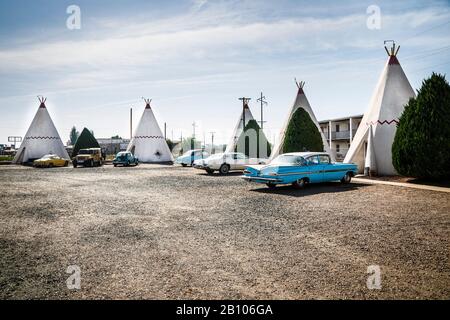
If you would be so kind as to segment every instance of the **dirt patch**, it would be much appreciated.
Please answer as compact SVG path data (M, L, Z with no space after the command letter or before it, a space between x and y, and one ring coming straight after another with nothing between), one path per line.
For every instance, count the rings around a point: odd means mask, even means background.
M450 195L445 193L386 185L357 183L346 185L331 183L311 185L302 191L283 186L272 191L262 185L248 184L238 176L207 175L196 169L153 165L141 165L135 168L58 168L43 170L13 166L0 166L0 179L2 183L0 222L0 298L79 299L103 298L124 299L388 299L450 299ZM81 270L81 290L72 291L66 288L66 267L77 264ZM367 268L371 265L379 265L381 269L382 290L370 290L366 288Z

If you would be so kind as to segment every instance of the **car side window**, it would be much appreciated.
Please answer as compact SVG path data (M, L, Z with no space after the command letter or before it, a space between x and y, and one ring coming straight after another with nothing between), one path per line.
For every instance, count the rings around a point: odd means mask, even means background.
M319 156L320 164L329 164L331 163L330 158L328 155L321 155Z
M317 165L319 164L319 160L317 156L312 156L308 158L307 159L307 164L310 165Z
M304 158L302 157L297 157L295 161L296 164L300 166L302 166L306 165L306 162Z

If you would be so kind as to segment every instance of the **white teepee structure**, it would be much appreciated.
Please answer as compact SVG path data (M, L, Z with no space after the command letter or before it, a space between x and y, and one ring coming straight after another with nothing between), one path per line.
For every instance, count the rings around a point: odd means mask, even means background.
M39 158L47 154L55 154L65 159L70 159L70 158L57 131L45 105L46 99L39 97L40 105L36 114L29 128L13 161L13 163L20 164L26 163Z
M371 127L373 137L372 141L373 155L370 151L370 156L376 159L376 170L379 175L395 175L396 173L392 163L392 154L391 150L396 131L396 127L398 120L410 98L415 97L415 93L408 80L396 56L400 47L396 48L394 43L390 51L385 47L389 57L384 69L380 77L371 100L369 107L365 113L348 152L343 163L356 163L361 174L365 166L365 159L367 155L368 134Z
M170 163L174 160L166 141L163 135L150 106L151 100L145 99L146 105L143 114L134 134L128 146L127 151L131 151L139 160L140 162L149 163Z
M229 142L227 145L225 152L234 152L236 148L238 141L238 140L241 135L243 131L245 126L247 126L247 125L250 120L254 120L254 118L249 108L248 103L249 99L247 98L241 98L242 101L243 99L243 110L237 123L234 130ZM244 127L244 123L245 121L245 125Z
M309 115L312 120L316 126L321 136L323 144L323 148L325 152L329 153L333 161L335 161L335 157L331 152L327 141L320 127L303 89L305 82L296 82L298 89L297 95L293 105L288 115L288 117L283 127L280 132L279 138L274 147L270 156L270 160L274 159L274 158L283 153L284 144L286 131L293 115L299 108L303 108ZM304 150L298 150L300 152Z

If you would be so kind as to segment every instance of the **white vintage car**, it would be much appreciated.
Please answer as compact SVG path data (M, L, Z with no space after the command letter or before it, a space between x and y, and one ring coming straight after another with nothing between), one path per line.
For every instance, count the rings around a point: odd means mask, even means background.
M208 174L212 174L216 171L219 171L220 174L226 174L232 171L243 171L247 166L251 165L264 164L267 159L251 158L242 153L232 152L228 153L221 153L212 155L205 159L201 159L195 160L193 164L194 168L199 169L205 170Z

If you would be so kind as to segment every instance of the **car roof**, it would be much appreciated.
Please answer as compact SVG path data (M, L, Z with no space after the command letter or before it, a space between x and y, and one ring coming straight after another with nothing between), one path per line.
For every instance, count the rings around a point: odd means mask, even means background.
M307 157L317 155L328 155L329 157L329 154L325 152L294 152L290 153L286 153L281 155L287 155L298 156Z

